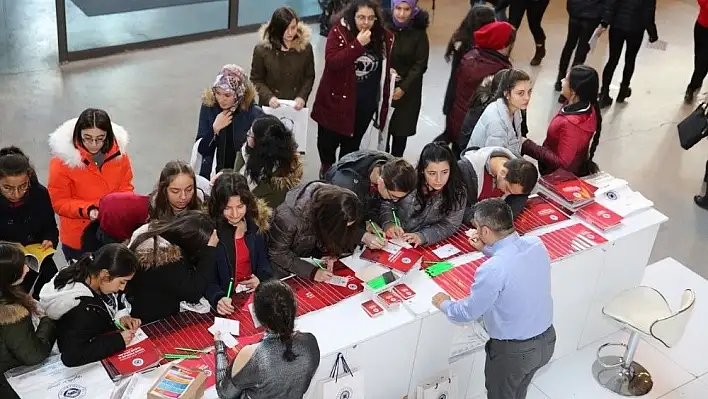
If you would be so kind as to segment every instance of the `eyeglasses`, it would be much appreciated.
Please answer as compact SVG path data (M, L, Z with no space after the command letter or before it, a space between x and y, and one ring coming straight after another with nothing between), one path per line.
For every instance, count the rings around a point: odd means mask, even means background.
M0 191L5 194L9 194L16 193L20 195L24 194L28 191L29 187L29 183L26 183L19 186L0 186Z
M82 141L86 144L94 144L99 145L104 143L106 139L105 137L91 138L93 137L82 137Z
M385 187L385 183L384 186L387 196L388 196L390 201L395 203L402 199L404 197L397 197L391 194L391 192Z
M373 22L377 20L376 16L371 15L373 16L356 15L355 18L358 22Z

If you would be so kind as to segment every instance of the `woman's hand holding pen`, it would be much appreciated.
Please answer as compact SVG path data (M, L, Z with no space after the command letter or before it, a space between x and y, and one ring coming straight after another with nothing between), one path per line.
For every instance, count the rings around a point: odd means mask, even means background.
M404 236L405 232L402 228L402 227L394 225L390 225L385 229L385 233L387 237L394 238L401 238Z

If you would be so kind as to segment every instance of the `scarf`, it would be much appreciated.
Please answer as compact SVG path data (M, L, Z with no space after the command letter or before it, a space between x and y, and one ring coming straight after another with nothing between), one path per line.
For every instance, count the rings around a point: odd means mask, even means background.
M409 5L412 9L412 12L408 20L402 23L397 20L393 15L392 17L393 25L398 29L402 29L408 26L411 20L415 18L415 16L421 11L417 6L417 0L392 0L392 9L395 9L398 4L405 3Z
M218 74L212 87L214 89L220 89L233 94L236 99L238 104L242 101L246 90L246 81L248 80L248 76L241 67L233 64L229 64L224 66Z

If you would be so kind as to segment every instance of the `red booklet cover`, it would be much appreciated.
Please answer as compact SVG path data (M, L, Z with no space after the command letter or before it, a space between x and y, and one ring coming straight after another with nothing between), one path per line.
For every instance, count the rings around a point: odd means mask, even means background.
M108 372L110 377L115 380L116 378L130 375L142 371L159 363L163 356L149 338L147 338L135 344L134 344L104 360L103 363Z
M594 226L604 231L614 228L622 223L623 217L612 211L602 205L595 202L592 202L576 211L575 215L590 223Z
M393 292L403 300L407 300L415 296L415 292L407 285L403 283L397 285L392 288Z
M562 212L556 207L544 198L536 197L529 198L524 209L514 221L515 228L520 234L524 234L530 231L546 226L552 225L569 219L569 216Z
M594 193L598 188L580 179L573 174L563 169L559 169L540 178L539 183L546 187L570 203L586 201L594 198Z
M416 263L420 260L422 256L417 250L409 248L402 248L401 250L394 254L381 250L374 250L367 248L361 253L360 258L370 261L375 262L387 267L398 270L405 273L411 270Z
M395 294L391 290L382 292L377 295L380 300L381 300L384 307L388 309L392 309L397 307L401 304L401 299Z

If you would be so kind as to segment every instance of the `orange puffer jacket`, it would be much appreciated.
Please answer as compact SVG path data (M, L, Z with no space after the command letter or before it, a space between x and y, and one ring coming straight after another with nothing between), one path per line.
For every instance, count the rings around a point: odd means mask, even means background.
M113 124L113 130L116 139L105 157L105 161L100 169L92 160L91 155L81 146L73 142L73 132L77 118L66 122L50 135L49 144L52 155L49 168L48 188L54 210L60 217L60 242L74 249L81 249L81 234L89 222L89 207L98 207L99 202L107 193L133 191L133 173L129 158L125 151L129 138L127 131L119 125Z

